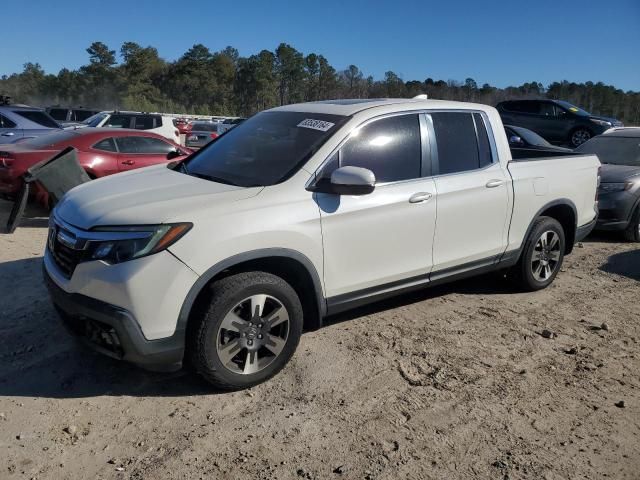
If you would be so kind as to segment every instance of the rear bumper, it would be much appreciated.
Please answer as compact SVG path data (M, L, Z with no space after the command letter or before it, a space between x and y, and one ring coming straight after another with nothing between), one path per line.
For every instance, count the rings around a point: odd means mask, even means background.
M137 322L131 313L126 310L96 299L79 294L65 292L51 279L47 271L43 268L44 277L51 299L59 312L67 330L93 349L113 358L130 362L150 370L159 371L174 371L181 368L184 354L185 340L185 331L176 331L172 336L156 340L146 340Z

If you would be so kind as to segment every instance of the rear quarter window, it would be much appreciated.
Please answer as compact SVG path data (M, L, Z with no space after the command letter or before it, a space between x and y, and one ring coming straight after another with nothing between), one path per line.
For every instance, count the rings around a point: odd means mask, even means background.
M6 117L2 115L0 115L0 128L14 128L16 127L16 123Z
M92 148L99 150L110 152L117 152L116 146L113 138L108 138L100 141L95 144L94 144Z

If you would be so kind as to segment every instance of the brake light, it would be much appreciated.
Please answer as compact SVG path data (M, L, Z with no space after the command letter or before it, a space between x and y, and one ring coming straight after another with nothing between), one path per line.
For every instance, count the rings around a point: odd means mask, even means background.
M211 138L214 139L218 137L218 134L214 132L213 131L210 135Z

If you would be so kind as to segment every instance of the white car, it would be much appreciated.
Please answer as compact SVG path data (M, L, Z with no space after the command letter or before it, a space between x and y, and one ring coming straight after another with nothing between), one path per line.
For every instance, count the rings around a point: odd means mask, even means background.
M531 291L547 287L559 272L565 254L592 229L596 221L599 160L594 155L566 155L513 161L498 111L485 105L439 101L399 100L341 100L284 106L255 115L182 163L153 167L92 181L69 192L53 211L44 264L51 297L66 324L104 353L151 368L176 369L187 357L204 377L220 388L246 388L276 374L292 356L304 329L318 328L326 315L406 291L490 271L508 270L521 288Z
M174 125L172 117L151 113L124 111L104 111L91 116L82 123L73 125L74 128L93 127L123 128L149 131L163 136L177 143L180 143L180 133Z

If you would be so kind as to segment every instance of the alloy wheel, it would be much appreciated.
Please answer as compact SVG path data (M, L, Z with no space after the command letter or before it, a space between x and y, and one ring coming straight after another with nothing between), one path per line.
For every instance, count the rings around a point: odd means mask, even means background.
M590 139L591 138L591 134L586 130L576 130L572 135L572 144L576 147L584 143Z
M267 367L278 357L285 347L289 332L289 314L283 303L273 296L262 294L256 294L244 299L235 305L225 316L217 332L216 345L216 352L222 364L233 373L247 375L256 373Z
M557 268L559 264L561 256L561 244L559 235L555 232L550 230L543 233L538 240L534 248L531 260L531 271L536 281L543 282L549 280Z

